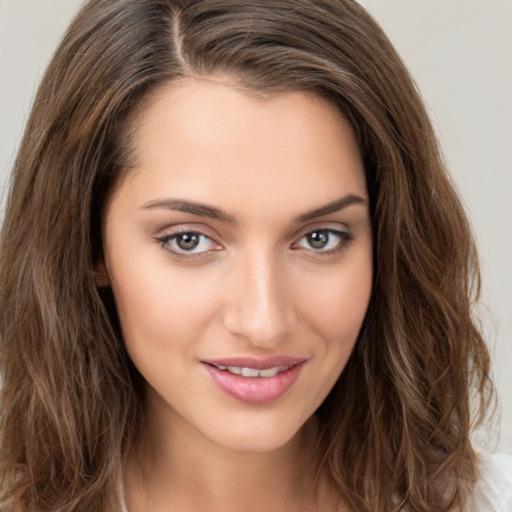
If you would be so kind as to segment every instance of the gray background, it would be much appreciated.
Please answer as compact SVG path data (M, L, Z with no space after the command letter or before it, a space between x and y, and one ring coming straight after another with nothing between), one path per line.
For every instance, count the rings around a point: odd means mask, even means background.
M478 439L488 438L491 448L512 452L512 128L512 0L360 0L381 24L404 59L416 80L428 106L452 173L457 183L473 223L481 252L484 282L481 315L485 333L494 357L494 373L501 399L501 419ZM67 24L82 2L78 0L0 0L0 193L4 197L8 175L38 81Z

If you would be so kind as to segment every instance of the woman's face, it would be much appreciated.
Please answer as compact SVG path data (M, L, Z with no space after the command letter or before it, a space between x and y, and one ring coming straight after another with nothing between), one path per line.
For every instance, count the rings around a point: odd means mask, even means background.
M177 432L188 432L221 446L238 450L260 451L274 449L290 441L324 400L343 370L356 341L370 298L372 282L372 241L367 192L362 162L351 128L328 103L301 92L261 98L214 78L174 83L156 92L139 120L135 134L136 163L113 194L104 217L105 271L103 279L112 286L127 351L147 383L147 419Z

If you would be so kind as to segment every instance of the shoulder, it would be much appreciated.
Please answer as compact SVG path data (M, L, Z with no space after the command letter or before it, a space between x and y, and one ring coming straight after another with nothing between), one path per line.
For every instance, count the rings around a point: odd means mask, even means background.
M512 455L502 453L498 454L486 454L482 453L478 455L479 461L479 469L478 480L463 512L512 512Z

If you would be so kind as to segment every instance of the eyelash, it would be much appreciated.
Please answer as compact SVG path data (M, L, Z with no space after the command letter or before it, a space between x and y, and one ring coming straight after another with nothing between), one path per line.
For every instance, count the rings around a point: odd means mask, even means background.
M191 229L181 229L172 233L164 235L161 237L155 237L165 251L169 252L174 257L178 259L184 259L191 260L195 258L203 258L211 253L211 250L194 253L195 252L187 251L182 249L183 253L169 248L169 243L176 239L180 236L191 235L197 236L201 239L206 239L219 246L221 246L214 239L199 231ZM217 249L212 252L215 252L221 249Z
M163 236L154 238L159 242L163 249L172 254L174 258L191 260L195 258L203 258L208 256L212 252L216 252L221 249L220 244L210 237L202 232L188 229L183 229ZM354 240L353 235L347 231L338 230L331 228L319 228L310 230L304 233L293 242L292 246L292 250L301 250L299 249L293 249L300 241L315 233L319 233L336 236L339 240L335 247L328 250L316 250L313 248L306 249L321 257L328 257L340 253L348 247ZM202 251L196 253L184 250L180 252L169 247L169 243L180 236L195 235L202 239L206 239L220 247L219 249Z
M339 253L346 249L354 240L353 235L347 231L343 231L331 228L316 228L308 231L302 234L292 246L297 244L303 239L316 233L320 233L329 235L333 235L339 238L339 242L332 248L328 250L316 250L313 248L309 249L316 255L328 257Z

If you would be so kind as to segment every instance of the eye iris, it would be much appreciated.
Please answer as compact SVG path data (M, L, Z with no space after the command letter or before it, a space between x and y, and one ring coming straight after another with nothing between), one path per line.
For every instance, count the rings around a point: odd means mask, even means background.
M200 235L193 233L185 233L180 235L176 237L176 242L179 247L184 250L191 250L197 247L200 241Z
M316 249L322 249L328 244L329 240L329 234L323 231L316 231L307 235L307 239L310 246Z

